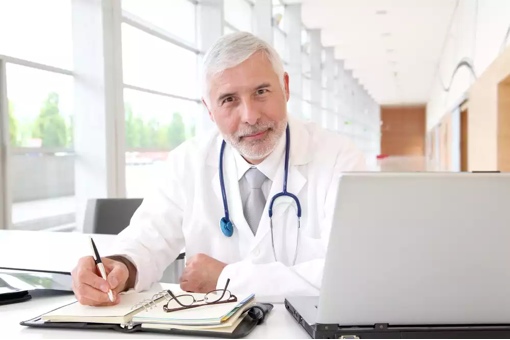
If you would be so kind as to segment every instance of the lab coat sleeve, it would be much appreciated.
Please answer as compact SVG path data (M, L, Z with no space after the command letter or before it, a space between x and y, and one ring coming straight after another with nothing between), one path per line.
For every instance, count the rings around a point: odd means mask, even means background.
M253 293L258 296L278 296L301 295L318 295L320 287L320 282L314 282L322 271L324 264L324 258L305 262L289 268L280 262L276 262L264 264L254 264L247 260L227 265L223 270L218 280L217 288L221 289L225 287L226 280L230 279L229 289L233 292L246 293Z
M300 263L294 266L289 267L280 262L275 262L263 264L253 264L250 259L227 265L222 272L218 280L217 288L222 289L225 285L227 279L231 280L229 286L231 291L236 292L252 293L261 296L319 295L325 258L318 258L313 260ZM324 206L325 210L324 226L321 232L321 245L326 253L332 223L338 185L343 172L358 171L366 171L366 165L364 156L350 141L346 141L345 146L338 155L336 161L331 182Z
M177 154L171 154L162 176L157 178L163 180L145 199L130 221L130 225L119 234L110 250L111 254L125 256L137 267L137 276L134 289L138 291L146 290L155 282L160 280L164 271L176 258L184 248L184 239L182 229L183 210L182 205L184 198L182 191L183 185L179 179L179 169L184 159Z

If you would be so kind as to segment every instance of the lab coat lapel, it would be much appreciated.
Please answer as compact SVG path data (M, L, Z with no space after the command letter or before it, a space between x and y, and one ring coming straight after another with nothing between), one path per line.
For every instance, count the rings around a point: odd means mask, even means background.
M287 186L287 192L299 197L300 193L305 185L307 181L306 177L302 174L299 168L310 161L311 157L309 153L309 137L307 132L300 124L289 119L291 138L291 142L288 181ZM266 201L266 205L260 222L252 249L258 246L270 231L269 206L274 196L283 191L284 171L284 157L282 157L269 194ZM284 198L278 198L273 205L273 221L282 220L282 215L286 214L291 217L288 219L289 223L297 223L297 207L293 204L284 203L280 205L276 204ZM272 227L278 228L276 224ZM302 205L302 213L304 208Z

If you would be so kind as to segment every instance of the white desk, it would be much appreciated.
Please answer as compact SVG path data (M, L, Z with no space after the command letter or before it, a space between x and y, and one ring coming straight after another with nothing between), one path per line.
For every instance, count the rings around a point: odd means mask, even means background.
M87 241L87 235L74 233L33 232L27 231L8 231L0 230L0 267L28 268L32 269L56 271L71 271L80 257L90 254L90 247ZM32 328L19 325L20 321L28 320L74 300L73 295L36 297L26 302L10 305L0 306L0 331L3 338L22 338L26 339L33 338L39 339L46 338L76 339L87 338L131 338L161 339L170 336L163 334L154 334L143 332L128 334L112 331L88 331ZM274 308L263 325L259 326L250 334L249 338L296 338L305 339L309 338L308 334L300 327L286 310L283 304L274 304ZM112 239L111 235L94 235L94 239L100 251L107 248Z
M71 272L78 262L79 258L92 255L89 239L90 235L79 233L34 231L0 230L0 267L27 269L66 272ZM100 253L104 256L112 241L115 235L103 235L95 234L93 237Z
M59 296L57 297L43 297L35 298L29 301L12 305L0 306L0 326L2 337L9 338L38 339L47 338L70 339L95 338L127 338L161 339L170 336L163 334L154 334L143 332L137 332L132 334L128 334L112 331L90 331L32 328L19 325L19 322L25 320L35 317L74 300L72 296ZM300 327L286 310L283 304L275 304L273 310L269 315L264 324L259 326L252 332L248 338L289 338L304 339L309 338L308 334Z

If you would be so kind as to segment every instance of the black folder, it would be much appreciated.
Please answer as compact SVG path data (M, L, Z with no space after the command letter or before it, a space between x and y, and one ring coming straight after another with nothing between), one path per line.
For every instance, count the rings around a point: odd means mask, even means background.
M226 332L218 332L203 330L162 329L146 328L142 328L142 324L136 324L129 327L116 324L84 323L86 322L46 322L39 316L19 323L24 326L44 328L63 329L98 330L111 330L126 333L149 332L179 335L186 335L198 337L235 338L243 338L252 332L256 326L262 324L267 316L273 308L273 304L263 303L256 303L246 311L242 320L232 333Z

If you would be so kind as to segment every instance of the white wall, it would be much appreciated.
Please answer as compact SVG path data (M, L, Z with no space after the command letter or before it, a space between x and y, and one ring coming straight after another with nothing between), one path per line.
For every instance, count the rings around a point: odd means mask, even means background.
M502 51L504 46L510 45L510 39L505 40L505 36L510 25L510 0L460 0L453 17L452 23L445 42L445 46L439 64L438 71L432 86L430 99L427 105L427 131L429 131L439 122L443 115L455 105L475 80L468 68L464 67L459 70L452 79L453 72L460 61L466 58L472 62L476 75L480 76ZM450 91L445 91L444 87L449 87L451 83Z

